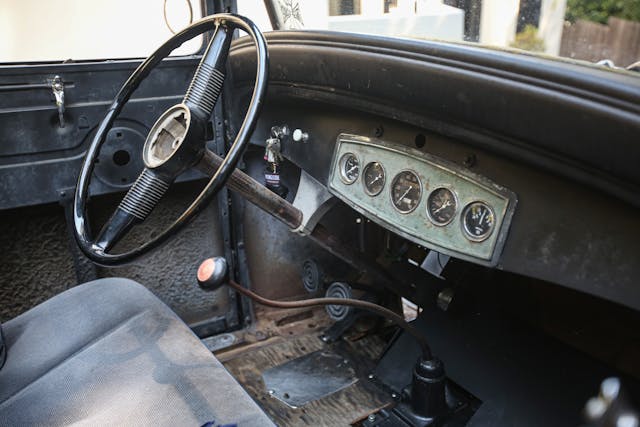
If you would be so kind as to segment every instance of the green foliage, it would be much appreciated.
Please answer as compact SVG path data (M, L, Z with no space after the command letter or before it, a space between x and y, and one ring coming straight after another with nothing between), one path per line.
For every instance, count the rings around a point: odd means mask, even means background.
M614 16L620 18L633 21L640 21L640 0L567 0L566 13L566 19L572 22L581 19L606 24L610 16Z
M512 42L510 46L516 48L529 51L536 52L543 52L545 48L544 40L538 37L538 31L536 26L530 24L525 26L524 30L520 33L516 34L514 42Z

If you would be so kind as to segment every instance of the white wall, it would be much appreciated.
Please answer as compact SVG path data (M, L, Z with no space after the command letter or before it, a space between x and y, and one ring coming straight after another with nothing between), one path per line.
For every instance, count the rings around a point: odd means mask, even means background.
M172 35L163 20L163 0L0 0L0 62L48 61L114 58L146 57ZM179 30L188 24L188 10L185 0L167 0L167 10L172 28ZM202 42L200 37L182 45L174 54L188 54L197 51ZM195 20L201 16L200 1L192 0Z

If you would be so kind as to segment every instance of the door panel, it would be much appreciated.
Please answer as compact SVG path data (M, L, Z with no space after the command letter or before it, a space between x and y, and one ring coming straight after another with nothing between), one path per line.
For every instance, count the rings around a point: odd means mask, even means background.
M57 201L64 192L74 187L83 156L99 123L120 87L139 64L139 60L95 63L19 66L0 67L0 186L0 209L19 207ZM181 101L198 61L196 57L167 59L143 82L123 111L104 145L96 170L97 179L92 182L91 194L101 194L126 189L141 169L140 152L146 133L164 110ZM51 85L54 76L59 76L64 84L64 127L60 126L58 109ZM189 179L197 176L193 173L182 178Z

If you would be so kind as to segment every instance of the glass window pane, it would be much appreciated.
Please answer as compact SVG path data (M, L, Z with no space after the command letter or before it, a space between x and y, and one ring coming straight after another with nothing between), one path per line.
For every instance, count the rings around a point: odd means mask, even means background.
M134 58L146 57L173 34L164 19L165 2L161 0L0 0L0 62L21 62ZM189 25L190 5L195 21L202 16L200 2L192 0L166 0L167 22L175 31ZM203 39L199 37L186 43L172 54L179 55L191 54L198 51Z
M315 29L345 31L396 37L464 42L477 42L487 46L512 49L593 62L624 68L636 64L640 68L640 7L640 0L391 0L271 0L284 22L286 29ZM271 28L262 0L238 0L239 12L257 21L262 29Z

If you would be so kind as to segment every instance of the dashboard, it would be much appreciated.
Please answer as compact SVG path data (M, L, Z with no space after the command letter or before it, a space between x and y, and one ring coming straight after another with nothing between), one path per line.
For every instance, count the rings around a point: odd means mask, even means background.
M584 292L640 311L639 275L640 231L637 214L640 203L637 135L640 128L637 78L567 63L463 46L343 34L303 32L274 32L267 35L272 66L268 98L251 141L256 149L247 165L256 179L263 180L264 147L274 125L303 129L309 140L282 144L282 180L291 189L298 188L302 170L343 202L327 212L321 224L348 239L365 228L351 224L350 210L415 243L452 256ZM233 129L239 129L255 83L255 51L247 38L235 40L230 59L236 90L229 115ZM467 191L486 191L495 216L493 230L483 242L469 241L461 227L462 211L470 201ZM413 211L401 214L391 201L390 186L401 167L413 168L422 183L420 198ZM385 154L385 159L357 158L359 169L355 182L346 185L340 178L339 162L347 141L344 135L371 137L368 143L350 144L354 148ZM426 213L427 200L435 186L448 186L458 198L450 224L435 226ZM386 178L379 195L369 195L364 189L362 170L372 161L380 163ZM444 174L441 184L428 183L421 176L439 170ZM503 208L509 194L500 192L502 186L518 194ZM372 228L370 244L375 244L379 229ZM387 161L387 156L401 162L397 169ZM368 170L373 181L378 175L372 165ZM379 178L368 191L376 193ZM448 220L446 211L440 222Z
M517 202L516 195L511 191L483 177L445 160L398 144L352 134L340 134L337 139L329 177L329 191L369 219L418 244L445 254L490 266L497 265Z

